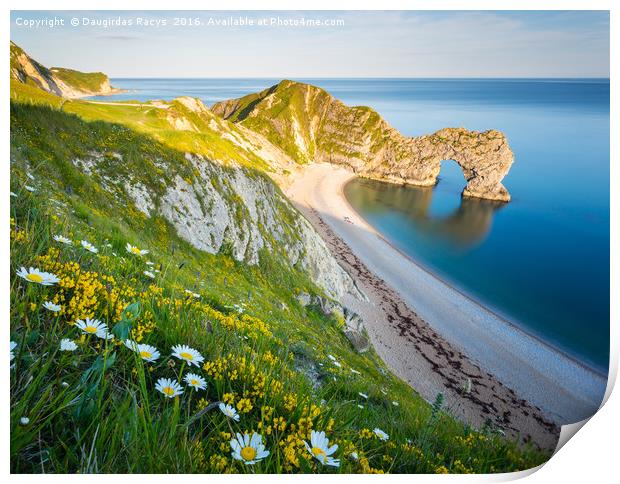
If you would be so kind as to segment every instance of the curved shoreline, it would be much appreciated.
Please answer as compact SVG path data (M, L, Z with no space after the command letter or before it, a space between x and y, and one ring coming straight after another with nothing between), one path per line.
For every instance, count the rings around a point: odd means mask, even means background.
M529 402L542 410L542 415L558 424L578 421L592 415L598 408L606 388L606 379L597 374L481 305L471 298L438 278L390 243L361 217L350 205L344 196L343 186L356 175L347 169L324 164L313 164L305 167L290 177L291 183L284 190L310 220L314 214L320 220L311 220L315 226L324 222L325 227L317 227L333 250L352 253L341 255L341 259L352 261L356 270L361 263L368 271L365 290L378 293L369 307L352 300L343 301L362 314L375 349L391 368L430 401L449 381L474 373L480 378L480 387L489 389L474 409L470 408L471 402L457 391L451 391L460 416L474 421L482 415L474 410L485 402L499 413L499 407L506 401L505 394L516 392L517 400ZM385 316L386 293L395 292L386 298L404 302L398 311L414 310L409 318L417 318L413 329L404 329L393 315ZM426 348L427 352L420 351L420 342L412 341L426 330L425 325L438 332L425 340L438 342L439 349ZM459 368L469 360L476 371L455 371L450 373L446 369L453 361L440 352L462 357L457 363ZM530 410L525 411L514 428L520 433L531 432ZM429 361L433 371L439 374L439 379L428 373ZM514 414L514 405L508 413ZM498 389L503 384L508 388Z
M354 208L347 199L344 192L345 186L356 178L355 173L340 186L340 195L351 211L355 213L367 226L380 239L430 277L436 279L450 289L477 306L482 310L490 313L496 318L516 331L523 333L524 337L531 338L535 340L541 345L548 348L551 351L559 353L562 357L572 361L576 365L583 368L583 370L592 373L600 378L607 380L607 376L599 369L587 364L560 347L554 345L543 338L528 330L522 325L511 320L500 311L483 302L478 300L453 283L440 276L430 268L418 261L398 247L380 232L358 212Z

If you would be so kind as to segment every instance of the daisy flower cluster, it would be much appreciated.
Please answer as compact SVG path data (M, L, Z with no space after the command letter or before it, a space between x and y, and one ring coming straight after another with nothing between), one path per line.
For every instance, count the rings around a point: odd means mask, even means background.
M31 284L43 286L71 286L74 290L74 296L70 302L69 309L58 303L58 298L51 300L45 300L40 306L53 314L58 314L72 315L71 309L76 310L82 308L88 312L88 299L77 300L77 290L83 285L85 294L89 294L92 299L98 288L105 289L107 293L107 300L118 300L116 293L99 283L99 286L92 284L96 280L89 273L81 271L76 263L67 263L66 267L78 272L80 278L76 280L64 279L55 273L46 271L36 267L20 267L16 272L17 276ZM86 336L93 336L106 341L114 339L114 335L109 331L107 324L98 319L90 317L75 318L73 326ZM79 347L74 341L68 338L62 338L59 345L60 352L73 352ZM53 241L66 246L73 246L73 240L60 234L53 235ZM143 355L151 354L156 356L142 357L148 361L153 361L160 355L156 350L147 348L140 348ZM81 240L79 245L84 249L95 254L99 253L99 249L86 240ZM50 249L50 256L39 257L43 260L53 260L54 249ZM131 252L141 255L149 252L141 250ZM120 315L120 307L115 314ZM128 250L134 247L127 244ZM58 268L62 269L62 266L57 263ZM11 352L11 361L14 356Z
M301 456L320 467L337 468L342 464L338 454L339 446L326 435L332 431L333 421L328 422L323 430L314 430L314 419L321 413L317 406L308 407L294 422L287 422L284 415L274 415L274 408L256 403L267 395L282 395L283 408L292 415L301 404L296 394L284 392L281 379L271 379L248 359L231 354L207 362L200 351L186 344L173 344L166 358L162 358L162 351L155 346L140 341L141 332L135 332L128 338L118 342L105 320L119 320L122 310L116 309L114 314L106 314L101 320L93 316L94 311L82 311L89 315L76 318L71 326L81 334L79 341L64 336L56 347L67 357L78 350L83 342L100 340L107 345L123 346L149 367L149 372L159 369L174 368L173 361L180 363L180 369L172 376L158 376L154 381L154 391L160 394L164 400L187 397L195 392L208 392L208 377L217 383L222 381L239 382L244 394L224 393L216 406L232 431L226 437L231 460L243 465L254 466L269 458L275 450L270 440L276 435L288 435L272 442L284 457L286 470L299 469ZM261 336L271 338L273 334L263 321L238 311L236 316L225 316L200 301L201 295L186 288L186 303L201 308L208 320L216 321L226 330L245 333L244 338ZM65 284L65 268L52 253L47 264L60 270L60 274L34 267L21 267L16 274L28 284L50 287ZM47 296L40 305L52 317L74 315L61 303L64 299ZM75 246L103 258L108 257L100 253L96 246L83 239L76 244L65 236L58 234L53 237L56 243L69 247ZM97 279L79 270L82 276L86 274L84 294L94 294L105 286L97 286ZM127 243L125 248L127 253L141 261L149 251ZM105 287L108 298L118 301L119 306L128 306L114 292L116 286L110 279ZM280 360L267 350L261 357L267 366L277 365ZM145 261L147 268L141 273L152 280L155 276L154 262ZM373 433L378 440L386 442L390 436L376 427ZM247 420L256 410L261 416L258 427ZM17 354L18 343L11 341L10 355L12 363ZM335 368L342 368L342 364L330 353L327 357ZM350 458L364 462L364 457L360 457L354 449L347 454ZM71 302L71 306L85 309L97 306ZM151 285L148 290L158 297L157 286ZM104 254L111 245L103 244ZM222 463L210 462L216 469ZM361 398L368 399L368 395L360 392ZM80 285L72 281L74 289Z
M171 356L180 360L189 367L193 365L198 367L204 358L198 351L186 345L177 345L172 348ZM183 390L179 381L175 381L167 378L159 378L156 385L156 389L169 398L183 394ZM149 362L153 362L159 358L160 354L158 350L152 346L136 344L135 342L126 342L125 345L140 355L142 359ZM183 380L187 386L196 391L201 390L206 390L207 386L206 379L197 373L190 372L184 375Z

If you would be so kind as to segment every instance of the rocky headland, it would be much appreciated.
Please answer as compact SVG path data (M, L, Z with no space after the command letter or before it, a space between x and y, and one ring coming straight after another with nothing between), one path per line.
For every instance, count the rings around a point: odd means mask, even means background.
M32 58L22 49L11 41L10 46L10 74L11 78L23 83L35 86L49 93L66 98L74 99L88 96L116 94L123 91L112 86L107 75L100 72L87 73L65 68L53 67L49 69Z
M459 128L446 128L425 136L407 137L391 126L375 111L367 107L349 107L320 88L306 84L285 80L265 90L236 99L219 102L212 106L212 111L225 119L238 123L263 135L299 163L323 162L347 166L360 176L392 182L430 187L436 183L443 160L455 160L462 169L466 184L462 195L507 202L511 196L502 183L514 160L513 153L504 134L496 130L480 132Z

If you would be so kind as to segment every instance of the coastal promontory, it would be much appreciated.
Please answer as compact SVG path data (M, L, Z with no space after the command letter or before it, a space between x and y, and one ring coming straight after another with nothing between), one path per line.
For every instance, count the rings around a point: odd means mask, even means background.
M496 130L480 132L459 128L446 128L425 136L407 137L391 126L373 109L361 106L349 107L322 89L308 84L285 80L265 90L237 99L220 102L212 106L212 111L225 119L238 123L263 135L299 163L324 162L348 166L358 175L392 182L422 186L435 185L443 160L455 160L462 169L466 184L462 195L509 202L510 195L502 183L515 158L504 134Z
M50 93L66 98L78 98L96 95L109 95L122 91L111 86L108 76L101 72L94 72L88 73L66 68L53 67L47 68L29 56L22 48L11 42L10 47L10 73L11 79L36 87Z

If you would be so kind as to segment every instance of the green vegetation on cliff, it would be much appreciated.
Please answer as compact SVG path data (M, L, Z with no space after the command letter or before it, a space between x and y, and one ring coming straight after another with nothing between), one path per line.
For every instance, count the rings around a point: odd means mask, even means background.
M39 104L59 108L64 112L75 114L87 121L102 121L124 125L136 131L150 135L167 146L183 152L187 151L207 156L224 164L235 163L268 171L272 169L270 165L254 153L251 141L233 125L220 119L209 111L194 112L178 101L155 104L150 103L136 104L131 102L110 104L64 99L31 86L11 80L11 99L20 103ZM239 147L235 142L235 138L247 142L247 148ZM222 137L222 133L232 133L236 137ZM178 129L179 123L184 129Z
M348 107L320 88L306 84L287 80L283 80L278 84L260 92L251 94L238 99L216 103L212 108L214 113L234 123L238 123L263 135L275 145L280 147L299 163L314 161L324 161L341 156L352 158L363 156L358 136L370 137L362 142L372 146L372 150L379 150L382 143L387 141L392 130L374 110L365 106Z
M52 67L50 70L56 77L68 85L79 91L96 93L100 90L101 86L109 82L108 76L100 72L91 72L87 73L71 69Z

